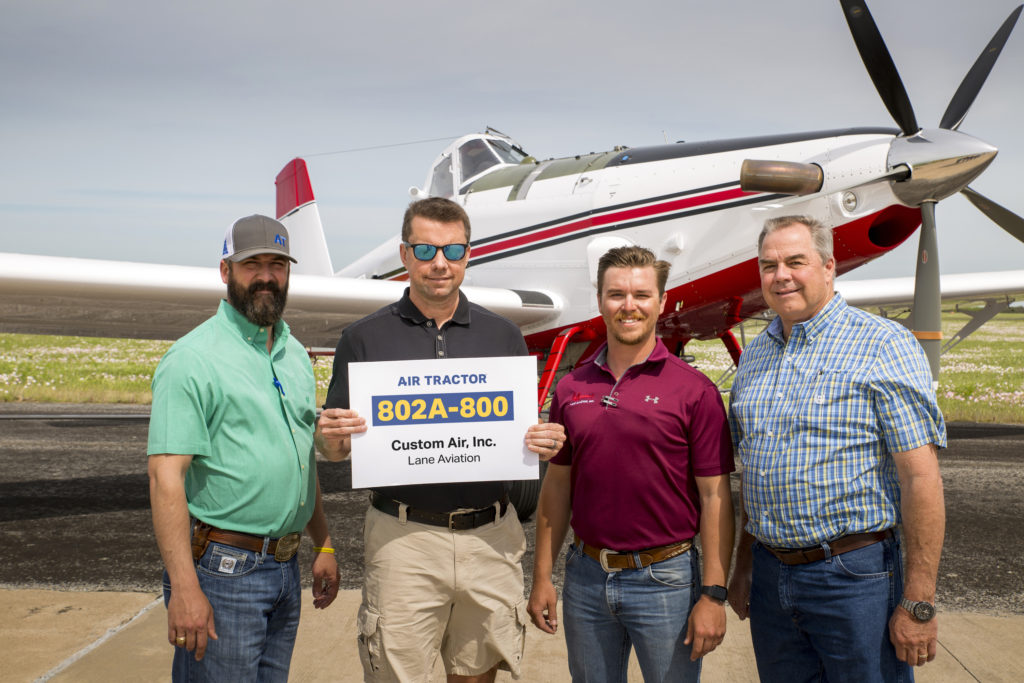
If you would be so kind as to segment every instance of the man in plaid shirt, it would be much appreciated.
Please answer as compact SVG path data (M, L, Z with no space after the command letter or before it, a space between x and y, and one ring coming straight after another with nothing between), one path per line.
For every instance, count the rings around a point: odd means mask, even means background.
M778 317L744 350L732 389L729 414L736 451L742 462L743 531L738 545L736 569L729 587L729 602L741 619L750 616L753 643L761 680L889 681L913 679L911 667L922 665L935 658L937 631L933 602L944 529L944 503L936 449L945 446L946 435L925 356L913 336L900 325L848 306L833 289L835 270L831 231L812 217L790 216L767 220L758 242L762 295Z

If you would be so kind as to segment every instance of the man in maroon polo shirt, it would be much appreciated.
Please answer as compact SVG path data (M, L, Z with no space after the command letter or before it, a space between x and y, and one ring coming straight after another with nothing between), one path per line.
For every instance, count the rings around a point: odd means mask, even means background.
M537 628L555 634L557 595L550 574L571 520L575 540L567 553L563 608L570 672L574 680L624 681L630 649L634 647L645 680L699 681L701 657L722 642L726 626L724 604L735 527L728 475L734 468L730 434L721 398L713 382L670 353L654 333L659 315L664 309L669 265L641 247L619 247L603 255L598 266L598 304L607 329L607 344L559 383L551 407L550 419L565 426L568 440L550 463L539 501L533 586L527 610ZM704 561L700 562L692 543L699 532Z

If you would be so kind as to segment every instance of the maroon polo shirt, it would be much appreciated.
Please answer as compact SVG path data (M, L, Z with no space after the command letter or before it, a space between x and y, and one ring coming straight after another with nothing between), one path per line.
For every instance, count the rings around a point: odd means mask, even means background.
M730 434L721 396L712 381L675 356L659 341L647 360L628 369L617 382L605 363L606 345L558 383L551 406L550 420L564 425L569 438L552 463L571 466L572 527L585 543L620 551L631 551L666 545L694 537L699 532L700 502L695 477L724 475L735 470Z

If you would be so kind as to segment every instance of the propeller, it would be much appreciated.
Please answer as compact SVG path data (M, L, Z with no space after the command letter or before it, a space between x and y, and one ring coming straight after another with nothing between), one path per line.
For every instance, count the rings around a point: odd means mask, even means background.
M905 135L912 135L919 130L910 100L886 45L865 3L857 0L839 0L858 51L877 90L890 114Z
M958 190L993 222L1024 243L1024 219L966 186L980 174L995 156L996 149L956 131L982 88L1017 21L1024 5L1015 8L996 32L966 75L949 103L937 131L919 129L908 95L879 30L863 0L839 0L848 25L863 62L884 104L902 132L890 148L889 167L905 166L910 169L910 179L892 183L894 193L905 202L920 205L922 218L915 281L912 327L928 358L934 382L938 380L941 339L941 300L935 203ZM943 150L958 148L956 154L920 153L926 145L917 143L931 143L942 146Z
M939 125L940 128L954 130L958 128L992 69L1017 21L1024 5L1016 8L1003 23L964 78L950 102Z

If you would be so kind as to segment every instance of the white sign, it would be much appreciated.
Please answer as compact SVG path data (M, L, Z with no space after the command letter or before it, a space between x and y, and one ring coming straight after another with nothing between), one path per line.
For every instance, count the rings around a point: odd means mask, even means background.
M538 456L525 447L524 439L528 426L537 423L536 380L536 360L530 356L350 363L349 368L350 407L367 420L368 431L352 436L352 486L358 488L413 484L528 479L539 478Z

